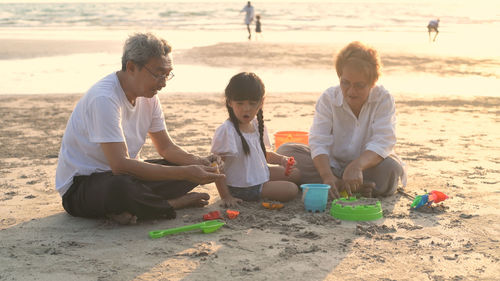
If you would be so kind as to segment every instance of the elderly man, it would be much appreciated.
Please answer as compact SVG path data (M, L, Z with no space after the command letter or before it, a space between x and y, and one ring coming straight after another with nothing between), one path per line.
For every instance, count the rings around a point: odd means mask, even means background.
M188 153L173 142L167 131L161 105L157 94L173 76L173 67L170 46L166 41L150 33L138 33L128 38L124 47L121 70L110 74L91 87L78 103L70 117L62 141L56 174L56 189L62 197L63 207L70 215L82 217L109 217L123 224L135 223L137 218L175 218L175 209L193 206L205 206L208 202L209 194L190 192L196 185L209 183L225 176L216 173L215 168L210 167L209 157L204 158ZM146 138L148 134L162 159L142 162L139 155Z

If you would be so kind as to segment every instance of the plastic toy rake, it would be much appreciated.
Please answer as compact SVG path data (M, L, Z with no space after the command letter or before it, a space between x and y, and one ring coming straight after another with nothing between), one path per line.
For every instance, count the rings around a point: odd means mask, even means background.
M163 230L150 231L148 235L152 238L159 238L163 237L167 235L188 231L200 229L205 233L210 233L214 232L224 225L225 223L219 220L211 220L200 223L191 225L190 225L174 228Z

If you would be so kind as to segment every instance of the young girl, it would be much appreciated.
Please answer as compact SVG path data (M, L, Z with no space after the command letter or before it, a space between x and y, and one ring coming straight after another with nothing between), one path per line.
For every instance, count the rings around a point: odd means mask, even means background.
M298 192L297 184L300 179L300 174L297 168L292 168L291 173L285 177L285 167L289 158L267 150L270 146L269 138L264 123L262 107L263 107L265 88L260 78L255 73L242 72L232 77L225 90L226 105L230 118L217 128L213 139L211 152L221 157L224 162L225 179L216 181L216 185L224 206L229 207L234 206L243 201L257 201L261 198L280 201L288 201L294 199ZM282 165L268 167L267 163Z

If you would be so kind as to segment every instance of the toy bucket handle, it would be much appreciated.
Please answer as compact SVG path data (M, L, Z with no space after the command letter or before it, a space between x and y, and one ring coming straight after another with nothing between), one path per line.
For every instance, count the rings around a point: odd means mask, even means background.
M303 203L304 202L307 192L309 189L308 187L304 188L303 187L302 198Z

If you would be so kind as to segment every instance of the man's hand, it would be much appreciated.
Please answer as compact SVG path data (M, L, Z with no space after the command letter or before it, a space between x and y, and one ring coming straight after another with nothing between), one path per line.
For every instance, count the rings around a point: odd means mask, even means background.
M184 167L186 170L186 175L185 179L189 181L201 184L206 184L214 182L219 179L225 178L225 175L217 173L217 167L213 167L200 165L190 165Z
M224 163L223 159L220 156L212 154L205 158L208 162L209 163L208 165L213 167L217 167L220 174L224 172Z

